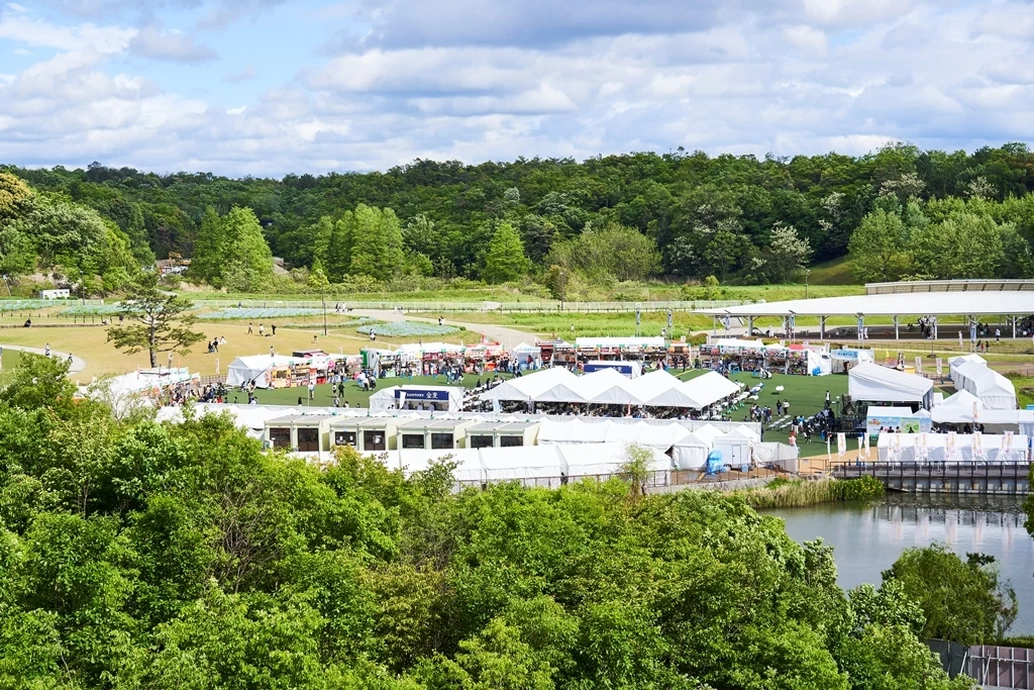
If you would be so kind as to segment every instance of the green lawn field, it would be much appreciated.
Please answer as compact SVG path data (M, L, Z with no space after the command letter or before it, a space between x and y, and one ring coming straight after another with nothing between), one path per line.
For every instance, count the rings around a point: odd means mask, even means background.
M756 404L772 407L774 416L777 399L790 402L790 413L794 415L798 414L810 417L824 408L826 390L829 390L835 411L838 408L837 400L848 392L848 377L842 374L817 377L808 376L773 374L772 378L764 380L764 387ZM731 376L732 380L745 384L750 388L762 381L748 372L738 372ZM788 428L766 430L765 441L786 442L788 437ZM732 416L733 421L746 421L749 417L750 404L745 402ZM671 371L686 381L704 374L707 370L687 370L683 375L677 370ZM825 446L815 436L811 443L817 453L820 445ZM808 453L807 444L802 444L802 452ZM783 386L784 390L778 393L774 390L778 386ZM849 448L855 447L849 441Z
M282 389L256 390L256 396L260 404L297 406L300 396L303 405L318 407L331 407L333 403L334 393L330 384L316 386L314 401L307 401L307 389L303 387ZM416 376L411 378L387 378L378 380L378 390L398 385L433 385L442 386L449 385L444 376L430 377ZM352 407L359 406L367 408L369 398L375 391L362 391L354 381L348 381L346 385L345 395L342 405L346 402ZM461 383L464 387L473 388L479 379L484 380L490 377L471 375L466 375ZM236 395L239 403L247 403L247 393L235 391L228 394L231 403ZM506 379L509 375L500 374Z

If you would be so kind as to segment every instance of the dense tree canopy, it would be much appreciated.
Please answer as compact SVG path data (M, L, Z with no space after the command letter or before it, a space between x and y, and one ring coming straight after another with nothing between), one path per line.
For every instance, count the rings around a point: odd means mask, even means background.
M831 549L818 542L801 547L786 536L780 520L759 515L740 498L690 491L672 495L633 496L626 482L572 484L555 491L503 485L453 494L449 466L438 464L409 478L349 451L326 471L263 449L224 417L207 416L180 424L158 423L141 414L116 419L102 403L75 400L60 363L26 354L0 399L0 686L68 690L95 688L295 689L396 688L410 690L528 688L782 689L953 690L969 687L965 680L949 681L916 635L924 624L922 611L893 583L845 595L838 587Z
M678 152L664 155L640 153L592 158L581 163L568 159L530 159L473 165L422 160L381 173L288 176L282 179L227 179L204 173L160 175L93 164L84 170L10 168L0 180L0 267L11 273L25 272L28 251L33 263L57 261L61 247L91 246L90 222L75 220L75 236L57 238L39 207L55 203L85 206L116 230L137 262L173 254L202 259L195 275L218 282L225 277L206 263L225 239L213 218L226 218L235 207L251 209L267 245L291 267L311 267L317 258L331 284L357 277L377 281L407 273L486 280L487 254L499 223L507 222L520 234L529 277L547 284L550 272L569 269L548 259L557 247L584 239L598 256L614 246L612 228L622 228L620 248L648 258L608 270L615 281L662 276L763 282L795 279L798 265L854 255L857 277L1031 277L1034 273L1031 245L1034 240L1034 155L1023 143L956 153L920 150L908 144L891 144L861 158L831 154L784 159ZM256 282L247 265L226 267L238 288ZM874 261L869 250L891 261ZM104 271L90 264L79 271Z

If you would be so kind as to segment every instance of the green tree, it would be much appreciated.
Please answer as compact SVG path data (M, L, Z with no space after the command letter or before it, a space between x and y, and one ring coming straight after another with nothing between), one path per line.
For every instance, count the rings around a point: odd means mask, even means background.
M981 278L996 277L1003 260L1002 232L992 218L967 212L953 214L942 223L929 225L912 233L909 243L915 266L923 268L923 272L935 278Z
M212 206L207 206L194 242L189 271L189 275L196 280L203 281L217 287L221 284L221 280L224 268L228 258L226 237L223 221Z
M501 222L497 227L489 245L482 274L486 281L490 283L502 283L516 280L523 276L528 267L528 261L524 254L523 244L520 236L511 224L507 222Z
M186 353L191 346L204 339L204 334L190 330L197 320L188 312L193 307L188 299L158 290L156 274L144 274L128 286L125 299L119 305L119 313L128 323L110 326L107 331L108 340L117 348L132 354L145 350L149 353L150 368L157 367L157 354L164 352Z
M387 280L403 269L405 262L401 225L394 211L390 208L380 209L360 204L355 210L355 223L351 254L350 273L358 275L365 275L383 281Z
M250 208L234 207L222 220L225 253L221 276L226 287L232 290L245 292L258 290L268 283L273 271L272 253L263 235L258 219Z
M858 279L865 282L882 282L896 280L911 270L911 258L909 254L909 239L906 227L899 216L878 208L864 217L860 225L851 236L849 246L852 270Z
M328 279L333 283L341 282L345 276L349 273L352 259L352 251L357 233L356 223L357 215L351 211L347 211L331 226L326 252L327 269Z
M993 642L1002 637L1016 616L1016 596L1008 582L1001 580L993 558L977 554L969 554L965 562L943 545L936 544L928 547L907 549L883 576L885 582L892 579L900 583L906 596L919 604L926 618L922 636L946 639L964 644L980 644Z

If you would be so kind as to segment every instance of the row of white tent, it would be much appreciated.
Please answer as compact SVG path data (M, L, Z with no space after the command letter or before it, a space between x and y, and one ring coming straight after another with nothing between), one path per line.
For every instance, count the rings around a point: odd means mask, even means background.
M881 462L978 462L1001 463L1023 463L1028 461L1028 446L1031 438L1026 435L1007 433L998 435L984 434L882 433L877 444L878 457Z
M956 389L970 393L982 404L983 409L992 410L1015 410L1017 406L1017 399L1014 385L1009 379L987 366L986 361L977 354L969 354L949 360L949 370Z
M584 403L703 409L740 392L742 386L715 372L710 372L688 381L683 381L663 370L656 370L632 380L613 370L606 369L579 376L562 367L556 367L507 381L485 394L482 399L498 401L518 401L540 403Z
M463 484L476 484L513 481L554 483L563 476L575 480L579 477L599 477L603 479L621 474L622 467L629 462L628 443L606 443L587 445L569 445L440 450L409 450L393 451L377 456L391 469L401 469L406 476L427 469L433 461L445 458L457 465L453 475L456 481ZM672 459L659 449L648 448L647 470L652 473L667 473L673 469Z

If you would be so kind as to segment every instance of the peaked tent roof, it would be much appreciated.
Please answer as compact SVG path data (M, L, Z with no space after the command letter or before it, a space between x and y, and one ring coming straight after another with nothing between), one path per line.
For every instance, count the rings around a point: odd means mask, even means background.
M923 402L932 390L934 384L931 380L871 363L863 363L849 370L849 393L854 400L896 402Z

